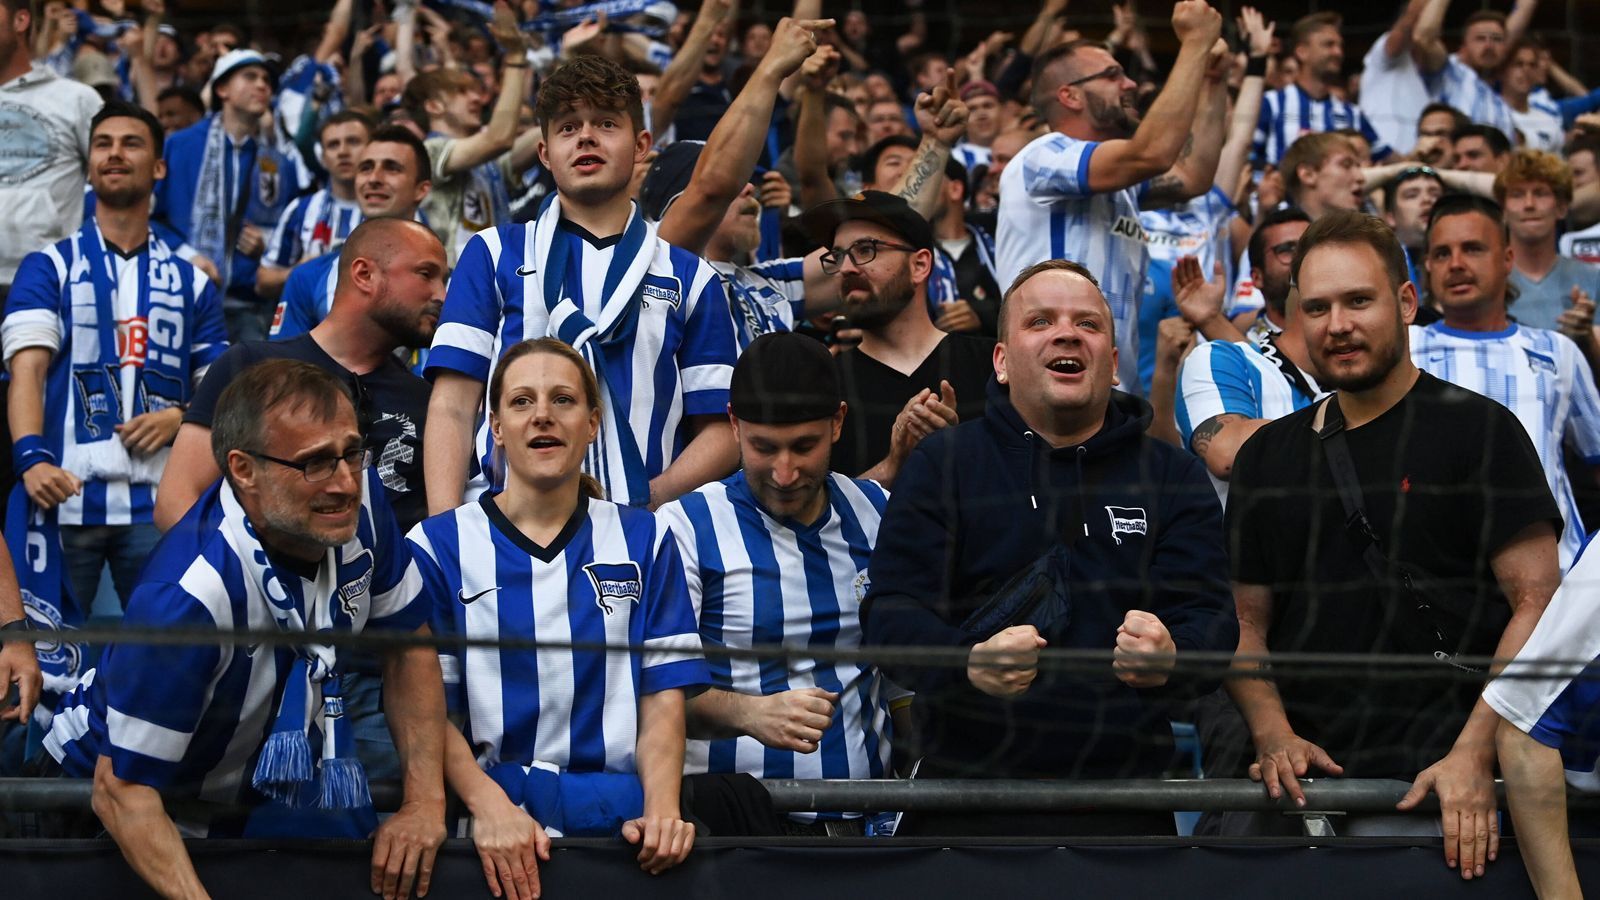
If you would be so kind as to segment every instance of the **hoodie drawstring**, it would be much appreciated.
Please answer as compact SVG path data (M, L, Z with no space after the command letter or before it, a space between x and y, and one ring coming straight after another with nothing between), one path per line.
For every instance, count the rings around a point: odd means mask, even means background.
M1034 433L1030 430L1024 432L1024 438L1028 445L1029 464L1028 469L1030 502L1032 509L1037 510L1038 506L1036 496L1035 477L1038 464L1033 446Z
M1079 445L1074 453L1074 457L1077 481L1077 491L1078 509L1083 535L1086 539L1089 535L1087 508L1085 501L1085 488L1083 472L1083 461L1087 451L1085 446Z

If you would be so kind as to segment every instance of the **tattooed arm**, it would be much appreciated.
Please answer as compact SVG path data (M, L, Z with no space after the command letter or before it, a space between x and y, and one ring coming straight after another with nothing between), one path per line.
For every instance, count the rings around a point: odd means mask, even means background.
M914 157L891 192L905 199L918 213L931 220L939 213L939 204L944 172L952 147L964 135L967 112L966 105L957 97L956 76L952 69L944 83L935 87L932 92L918 95L915 105L915 113L923 135Z
M1229 480L1234 460L1240 448L1255 432L1271 420L1265 419L1252 419L1240 414L1224 413L1209 418L1195 428L1190 440L1190 449L1201 458L1212 475L1223 481Z
M1179 202L1202 195L1210 189L1216 177L1227 130L1226 46L1219 43L1219 51L1212 54L1192 122L1192 129L1173 166L1165 173L1157 176L1149 182L1142 204L1156 205Z

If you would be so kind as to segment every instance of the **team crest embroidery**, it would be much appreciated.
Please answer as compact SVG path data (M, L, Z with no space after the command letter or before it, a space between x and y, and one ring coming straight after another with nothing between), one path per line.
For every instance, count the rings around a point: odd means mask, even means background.
M647 273L641 281L640 294L647 306L652 300L666 303L675 309L680 306L682 299L682 282L675 276L652 275Z
M590 579L594 588L596 602L600 609L608 616L614 612L617 605L629 602L638 603L642 595L642 579L639 563L631 562L609 563L597 562L584 565L583 569Z
M342 610L353 620L357 618L361 600L369 595L374 569L372 554L369 549L363 549L358 555L340 566L341 583L337 592Z
M1116 544L1120 545L1124 542L1119 535L1124 534L1146 535L1148 527L1145 510L1141 508L1126 508L1107 505L1105 508L1110 518L1112 536Z
M858 605L863 602L866 594L870 586L870 580L869 573L865 570L859 571L853 582L853 592Z
M1531 368L1552 375L1558 374L1558 368L1555 359L1529 349L1524 350Z

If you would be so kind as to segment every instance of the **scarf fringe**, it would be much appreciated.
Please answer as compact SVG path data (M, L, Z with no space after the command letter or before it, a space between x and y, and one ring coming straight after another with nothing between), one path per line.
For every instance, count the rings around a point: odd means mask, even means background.
M366 774L358 759L343 757L322 760L320 768L318 807L322 809L358 809L371 805L370 789Z
M268 737L262 750L252 782L257 790L291 806L297 805L302 785L313 778L310 743L304 731L285 730L275 732Z

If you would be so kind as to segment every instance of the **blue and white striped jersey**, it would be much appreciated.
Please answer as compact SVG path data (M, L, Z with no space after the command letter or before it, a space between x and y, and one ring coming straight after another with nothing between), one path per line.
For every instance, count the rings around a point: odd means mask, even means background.
M606 400L600 435L586 459L585 470L600 481L611 499L630 505L646 503L647 496L630 496L625 444L634 443L643 459L644 476L651 479L665 470L688 442L682 426L684 416L724 414L737 350L726 295L716 271L702 259L656 238L640 252L651 254L641 289L632 301L634 306L608 335L596 339L606 364L600 387ZM479 232L469 241L453 273L427 364L430 373L446 369L486 383L498 357L519 341L550 335L550 312L533 269L535 229L532 224L505 225ZM596 322L614 244L599 246L563 227L553 240L568 240L581 262L566 279L566 295ZM493 472L486 415L475 441L480 472ZM469 487L467 499L474 499L487 483L480 474ZM620 409L609 398L621 397ZM582 296L571 296L575 284Z
M296 198L278 221L261 261L262 265L284 268L291 268L302 262L337 250L349 235L364 220L361 211L355 200L345 201L335 198L330 189L325 187L312 193Z
M43 744L70 777L91 777L99 756L107 756L118 778L218 803L260 803L249 782L297 657L291 647L227 644L158 646L132 643L109 645L99 662L60 703ZM122 623L128 627L217 630L272 630L277 627L266 592L247 583L239 554L255 551L235 546L223 516L243 514L221 480L205 492L159 544L130 600ZM418 575L373 468L368 470L356 538L330 552L338 571L318 571L338 592L333 621L336 629L357 632L367 629L415 630L428 619ZM306 603L316 586L280 567L278 582L310 622Z
M1025 267L1048 259L1068 259L1084 265L1096 276L1113 314L1119 353L1119 377L1125 391L1138 384L1139 337L1137 323L1148 258L1144 232L1139 221L1139 203L1146 185L1095 194L1089 188L1089 164L1098 142L1080 141L1059 133L1050 133L1033 140L1016 155L1001 176L997 242L1000 286L1006 290Z
M6 364L21 350L41 346L53 354L45 377L43 437L62 467L84 479L84 489L56 507L57 522L68 525L122 525L151 522L155 491L168 451L134 459L123 449L114 427L136 416L187 404L209 365L227 349L220 299L210 279L191 263L181 260L154 232L142 250L127 257L106 246L93 218L72 236L24 257L7 297L0 339Z
M1556 332L1516 325L1498 332L1472 332L1456 330L1439 321L1427 327L1410 327L1410 351L1416 365L1434 376L1493 399L1509 409L1524 427L1536 449L1565 524L1559 543L1562 570L1572 565L1587 532L1579 514L1570 478L1563 463L1563 445L1567 443L1591 465L1600 464L1600 390L1596 389L1590 367L1573 341Z
M970 179L973 170L979 166L988 167L992 165L992 148L974 144L963 140L955 145L951 150L951 155L964 166Z
M1509 140L1515 141L1516 131L1511 109L1496 90L1454 54L1450 54L1443 68L1432 74L1424 73L1424 79L1434 99L1448 104L1465 114L1474 122L1495 127L1504 132Z
M862 643L859 606L869 583L867 566L888 496L878 484L831 472L826 487L828 502L820 519L809 525L773 518L754 497L742 471L663 506L658 514L678 540L703 642L709 647L747 648L782 644L800 654L790 659L708 658L713 686L753 696L817 687L839 694L838 708L816 751L803 754L768 748L753 738L689 741L685 762L686 772L748 773L760 778L883 778L888 771L890 731L882 676L867 661L818 661L804 656L806 649L855 650Z
M336 291L339 254L329 253L295 265L285 283L269 331L269 339L287 339L308 332L327 317Z
M1170 208L1140 210L1139 218L1146 235L1150 260L1139 312L1139 372L1141 392L1147 394L1153 374L1159 324L1162 319L1179 315L1171 288L1171 275L1176 262L1184 256L1196 256L1207 279L1211 278L1215 262L1221 259L1226 269L1232 262L1227 259L1228 239L1227 223L1234 213L1233 204L1220 189L1214 187L1205 194Z
M1382 139L1359 107L1331 95L1320 99L1313 97L1297 84L1291 83L1285 87L1264 93L1252 150L1253 160L1258 164L1278 164L1287 148L1303 135L1348 129L1358 129L1369 143L1373 160L1382 160L1393 152Z
M1185 448L1190 448L1195 428L1217 415L1236 414L1251 419L1277 419L1310 405L1315 399L1294 386L1261 347L1247 342L1217 342L1201 342L1185 359L1180 369L1175 413ZM1226 504L1228 483L1211 476L1220 499ZM1315 388L1315 380L1302 371L1307 385Z
M804 258L796 257L742 265L725 262L709 262L710 266L722 276L728 292L738 350L742 353L756 338L765 333L793 330L795 322L804 318L805 299Z
M432 613L433 630L438 634L639 648L632 652L609 652L554 646L535 650L469 646L463 650L440 647L448 708L464 716L465 734L485 770L503 762L552 765L563 771L635 773L639 698L665 690L707 683L706 671L676 544L666 526L647 511L583 498L567 525L549 546L541 547L519 532L488 494L480 500L422 521L408 535Z
M1484 690L1484 699L1500 716L1544 745L1560 749L1567 783L1588 792L1600 791L1600 620L1596 619L1595 591L1600 582L1600 553L1587 544L1569 570L1519 653ZM1572 665L1556 665L1545 661L1566 661Z

